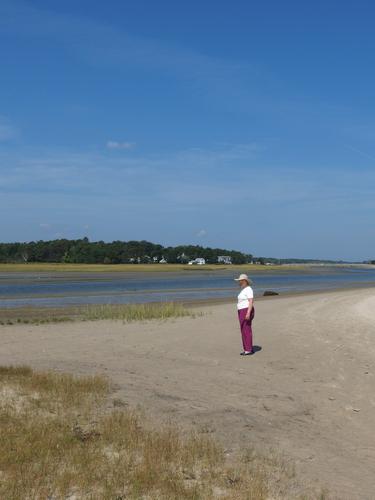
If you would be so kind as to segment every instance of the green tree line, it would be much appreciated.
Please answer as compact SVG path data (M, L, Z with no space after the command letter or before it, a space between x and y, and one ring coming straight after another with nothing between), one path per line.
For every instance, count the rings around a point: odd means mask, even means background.
M243 264L249 262L253 257L249 254L245 254L239 251L205 247L197 245L182 245L174 247L167 247L146 241L120 241L106 242L102 241L92 242L87 238L74 240L62 239L47 241L4 243L0 243L0 262L5 263L35 262L66 263L109 264L132 263L149 263L158 262L163 259L169 263L184 263L197 258L204 258L208 264L218 263L218 257L224 255L230 257L233 264Z

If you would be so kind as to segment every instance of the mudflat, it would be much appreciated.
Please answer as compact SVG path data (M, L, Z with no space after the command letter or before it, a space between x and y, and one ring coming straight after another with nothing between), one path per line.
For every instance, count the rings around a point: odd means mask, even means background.
M375 393L375 289L336 292L271 298L255 302L254 338L257 351L254 356L240 357L241 343L234 303L197 307L204 315L160 322L124 323L114 321L80 322L40 325L21 325L0 326L1 341L0 364L27 364L36 369L55 369L81 374L106 373L115 384L116 397L131 405L140 405L155 419L171 419L184 426L197 426L221 440L229 453L245 446L254 446L262 450L271 447L280 451L296 464L297 476L307 485L324 485L340 499L373 499L375 490Z

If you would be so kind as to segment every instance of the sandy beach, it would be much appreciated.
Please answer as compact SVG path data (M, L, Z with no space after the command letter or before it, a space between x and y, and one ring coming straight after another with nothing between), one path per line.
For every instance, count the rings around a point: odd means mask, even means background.
M0 326L1 338L0 365L27 364L36 369L54 369L80 374L105 373L115 384L114 397L120 398L130 405L140 405L156 419L171 419L182 425L201 427L222 441L230 454L244 446L254 445L260 449L271 448L279 450L296 465L297 476L305 485L320 485L327 488L339 498L369 500L374 498L375 484L374 466L375 462L375 395L375 289L363 289L272 298L256 302L256 317L254 322L255 344L260 347L254 356L244 358L240 356L241 344L234 304L205 305L196 308L204 315L167 321L123 324L115 321L81 322L41 325L21 325Z

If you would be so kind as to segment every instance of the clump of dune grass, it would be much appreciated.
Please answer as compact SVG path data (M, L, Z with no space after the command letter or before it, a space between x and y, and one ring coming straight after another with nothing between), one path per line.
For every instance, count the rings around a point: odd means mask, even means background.
M227 500L263 500L271 498L327 498L323 495L302 497L273 486L270 473L275 474L275 468L289 480L295 476L272 456L260 456L255 450L247 450L243 455L229 462L220 444L205 434L194 432L183 432L174 424L151 426L141 412L126 408L119 410L121 400L113 399L113 412L107 409L110 393L110 383L101 376L79 377L53 372L35 372L26 366L0 368L0 498L16 500L49 498L102 499L188 499L193 500L220 498ZM276 476L276 484L284 478Z
M183 305L178 303L169 302L167 303L129 304L123 305L114 305L110 304L104 305L89 305L80 309L81 317L86 320L121 320L126 322L148 320L164 320L174 318L189 316L195 316L194 312Z
M149 320L164 320L186 316L193 317L202 314L179 303L167 302L161 303L139 304L118 304L88 305L79 307L55 309L43 308L39 309L33 308L23 310L13 309L0 311L0 325L9 325L24 324L39 325L72 321L121 320L125 322Z
M220 444L206 434L195 432L182 432L175 424L151 425L142 413L124 407L117 398L113 400L113 410L108 410L110 383L101 376L79 377L53 372L36 372L25 366L15 367L0 367L0 498L16 500L32 499L91 499L95 500L146 499L194 500L219 498L227 500L265 500L271 498L327 498L322 496L299 496L272 486L270 471L274 474L276 465L274 457L261 456L252 450L229 462ZM279 474L287 474L287 469L279 467ZM276 484L284 478L276 476Z
M52 400L55 402L58 401L66 408L72 407L79 403L81 406L83 400L88 399L91 401L100 401L109 393L109 382L103 376L97 376L83 377L79 378L69 374L54 372L35 372L30 367L24 366L0 366L0 380L2 388L10 383L13 388L22 390L25 394L29 393L38 394L39 407L44 400L48 403Z
M37 373L26 367L1 367L0 372L0 498L16 500L27 499L63 498L118 499L123 498L200 499L205 498L247 499L262 500L266 498L267 488L264 475L243 463L237 468L227 465L221 446L209 437L192 432L184 435L175 425L153 427L146 423L143 414L129 409L106 411L104 403L111 389L106 379L98 376L77 378L70 375L55 373Z

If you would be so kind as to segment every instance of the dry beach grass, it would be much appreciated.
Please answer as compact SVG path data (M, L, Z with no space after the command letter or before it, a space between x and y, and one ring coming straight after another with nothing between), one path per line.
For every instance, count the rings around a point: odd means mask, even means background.
M184 433L175 425L152 426L145 421L144 414L124 407L122 400L113 399L114 409L105 408L110 388L106 378L94 376L76 377L66 374L47 372L35 372L26 366L0 368L0 426L0 497L14 500L35 499L86 498L102 500L129 498L174 499L208 499L212 498L262 500L269 497L269 476L272 470L280 467L280 463L258 456L249 450L236 460L229 463L221 446L210 435L194 432Z

